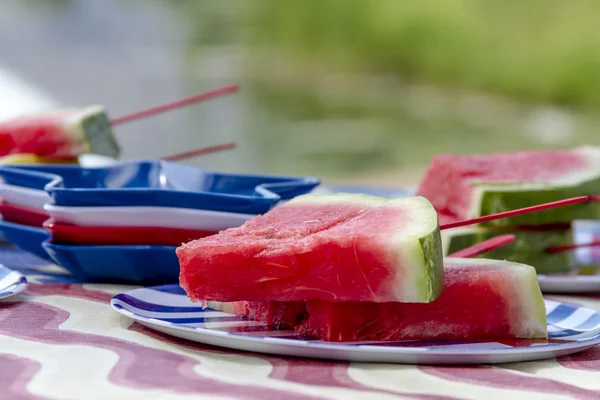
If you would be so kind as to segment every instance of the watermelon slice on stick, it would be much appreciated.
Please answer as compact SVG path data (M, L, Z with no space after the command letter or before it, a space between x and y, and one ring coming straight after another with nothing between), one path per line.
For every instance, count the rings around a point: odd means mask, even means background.
M46 158L73 159L84 153L94 153L117 158L119 154L119 148L114 138L111 125L103 106L91 106L86 108L67 110L50 111L33 115L23 116L0 124L0 156L24 153Z
M440 230L444 230L448 229L477 224L484 222L494 221L538 212L582 203L593 202L597 202L596 196L581 196L577 197L550 202L513 210L483 216L465 220L457 221L443 214L438 215L441 220L450 221L445 223L440 226ZM534 225L524 225L527 226L536 226ZM548 224L552 226L557 224Z
M216 235L187 243L177 249L181 270L179 282L193 301L263 301L272 300L283 301L306 300L358 301L384 302L388 301L429 302L438 297L443 285L442 256L437 214L429 202L421 197L408 197L392 199L353 194L308 195L298 197L238 227L223 231Z
M209 307L247 317L280 328L298 330L300 334L326 341L341 342L423 340L496 340L520 338L526 339L547 338L546 312L543 299L537 280L535 269L527 265L505 261L481 259L446 258L444 262L445 286L440 296L431 303L369 302L335 302L314 300L305 302L244 302L228 303L208 302Z
M463 220L573 197L600 194L600 148L590 147L582 147L564 151L534 151L498 154L464 156L442 155L434 157L416 193L430 200L438 212ZM550 210L533 214L517 215L502 219L481 222L482 225L512 226L565 223L578 219L595 219L600 217L600 205L596 202L586 202L562 209Z
M198 94L187 98L130 114L110 120L103 106L97 105L83 108L47 111L32 115L27 115L0 123L0 157L13 156L26 153L32 161L42 161L48 159L66 160L70 161L85 153L91 153L118 158L120 150L112 131L112 126L129 122L161 113L234 92L238 90L238 85L232 85ZM8 158L3 163L10 163L12 159ZM221 150L227 150L231 146L226 146Z

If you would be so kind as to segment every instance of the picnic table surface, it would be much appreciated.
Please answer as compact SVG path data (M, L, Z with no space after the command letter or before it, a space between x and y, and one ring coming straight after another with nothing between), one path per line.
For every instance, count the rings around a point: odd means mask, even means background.
M6 244L0 247L0 264L27 274L30 283L23 293L0 301L0 382L2 399L214 399L428 399L600 399L600 346L572 355L549 360L488 366L428 366L339 362L274 356L241 352L185 341L148 329L112 310L109 304L112 295L128 290L134 286L80 283L65 274L58 268ZM587 296L550 296L554 299L600 310L600 294Z

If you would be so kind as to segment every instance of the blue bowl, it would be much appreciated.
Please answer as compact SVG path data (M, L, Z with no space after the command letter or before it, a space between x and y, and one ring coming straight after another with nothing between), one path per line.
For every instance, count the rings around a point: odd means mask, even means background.
M144 285L177 283L179 278L179 262L175 252L176 247L166 246L80 246L60 245L45 241L42 246L57 264L66 269L76 277L89 282L108 282Z
M84 168L77 166L33 165L27 166L0 166L0 177L7 183L33 189L45 189L50 195L51 203L63 206L154 206L187 208L253 214L265 213L281 200L286 200L309 192L321 183L317 178L307 177L290 177L232 174L212 172L176 163L160 161L138 161L121 163L101 168Z
M8 184L35 190L44 191L47 184L59 178L59 177L56 173L42 172L41 170L45 169L45 166L41 165L34 166L22 165L5 165L0 167L0 177L2 181ZM70 166L71 169L80 167L77 166ZM67 168L66 166L57 168ZM40 168L39 172L36 168Z
M35 255L49 262L54 262L42 246L42 243L50 238L49 233L44 229L6 221L4 220L0 220L0 230L7 241L24 251Z

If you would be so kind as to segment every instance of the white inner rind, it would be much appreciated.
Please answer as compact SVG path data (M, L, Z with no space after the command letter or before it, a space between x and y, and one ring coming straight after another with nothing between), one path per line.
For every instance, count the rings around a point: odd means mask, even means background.
M507 305L512 305L518 308L519 314L519 319L512 317L511 326L512 329L511 334L515 336L531 338L543 338L547 336L547 329L545 305L536 274L535 268L529 265L514 262L486 259L451 258L445 258L444 267L447 270L452 268L479 267L488 267L501 268L510 273L513 279L506 282L506 286L516 286L514 292L518 293L518 298L507 299Z
M440 237L437 213L429 201L422 197L411 197L391 200L389 206L407 207L410 211L404 214L409 216L409 221L403 221L403 225L397 227L389 241L389 250L397 255L399 262L397 263L398 273L390 288L394 292L395 301L418 302L433 300L429 291L435 284L431 280L435 279L437 274L433 271L429 271L428 262L428 257L436 257L440 252L431 252L434 254L425 254L420 240L432 235ZM438 265L442 269L442 260L430 260Z
M545 305L539 284L537 278L536 270L532 267L527 269L523 268L516 269L515 272L518 276L519 289L522 318L520 319L521 327L512 332L514 336L519 333L523 336L528 337L547 337L547 326Z
M581 169L570 173L564 173L555 179L544 181L520 182L490 182L474 180L470 180L467 182L471 189L471 202L467 217L470 218L480 216L480 207L483 196L487 191L494 191L501 190L505 192L514 192L536 190L545 190L579 186L585 182L600 178L600 148L588 146L584 146L571 150L570 152L580 156L583 160L587 161L588 165ZM495 209L505 209L501 203Z

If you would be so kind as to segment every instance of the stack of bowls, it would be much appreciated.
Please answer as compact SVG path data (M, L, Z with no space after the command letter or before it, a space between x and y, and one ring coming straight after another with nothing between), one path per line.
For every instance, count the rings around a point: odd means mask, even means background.
M57 176L40 173L34 173L31 177L9 167L0 167L0 213L3 217L0 221L0 231L4 239L25 251L33 254L47 261L54 262L50 256L41 245L50 236L43 228L43 224L49 217L44 208L50 198L44 189L45 184L53 180Z
M175 253L176 246L184 242L214 234L221 230L241 225L256 215L266 212L281 202L311 191L320 184L316 178L304 178L216 173L180 164L158 161L123 162L103 168L83 168L75 166L38 166L0 167L0 194L4 202L0 211L4 218L0 226L7 240L27 251L48 257L74 274L89 281L116 281L147 284L177 282L179 266ZM20 190L29 193L27 205L23 202L24 196L16 193Z

